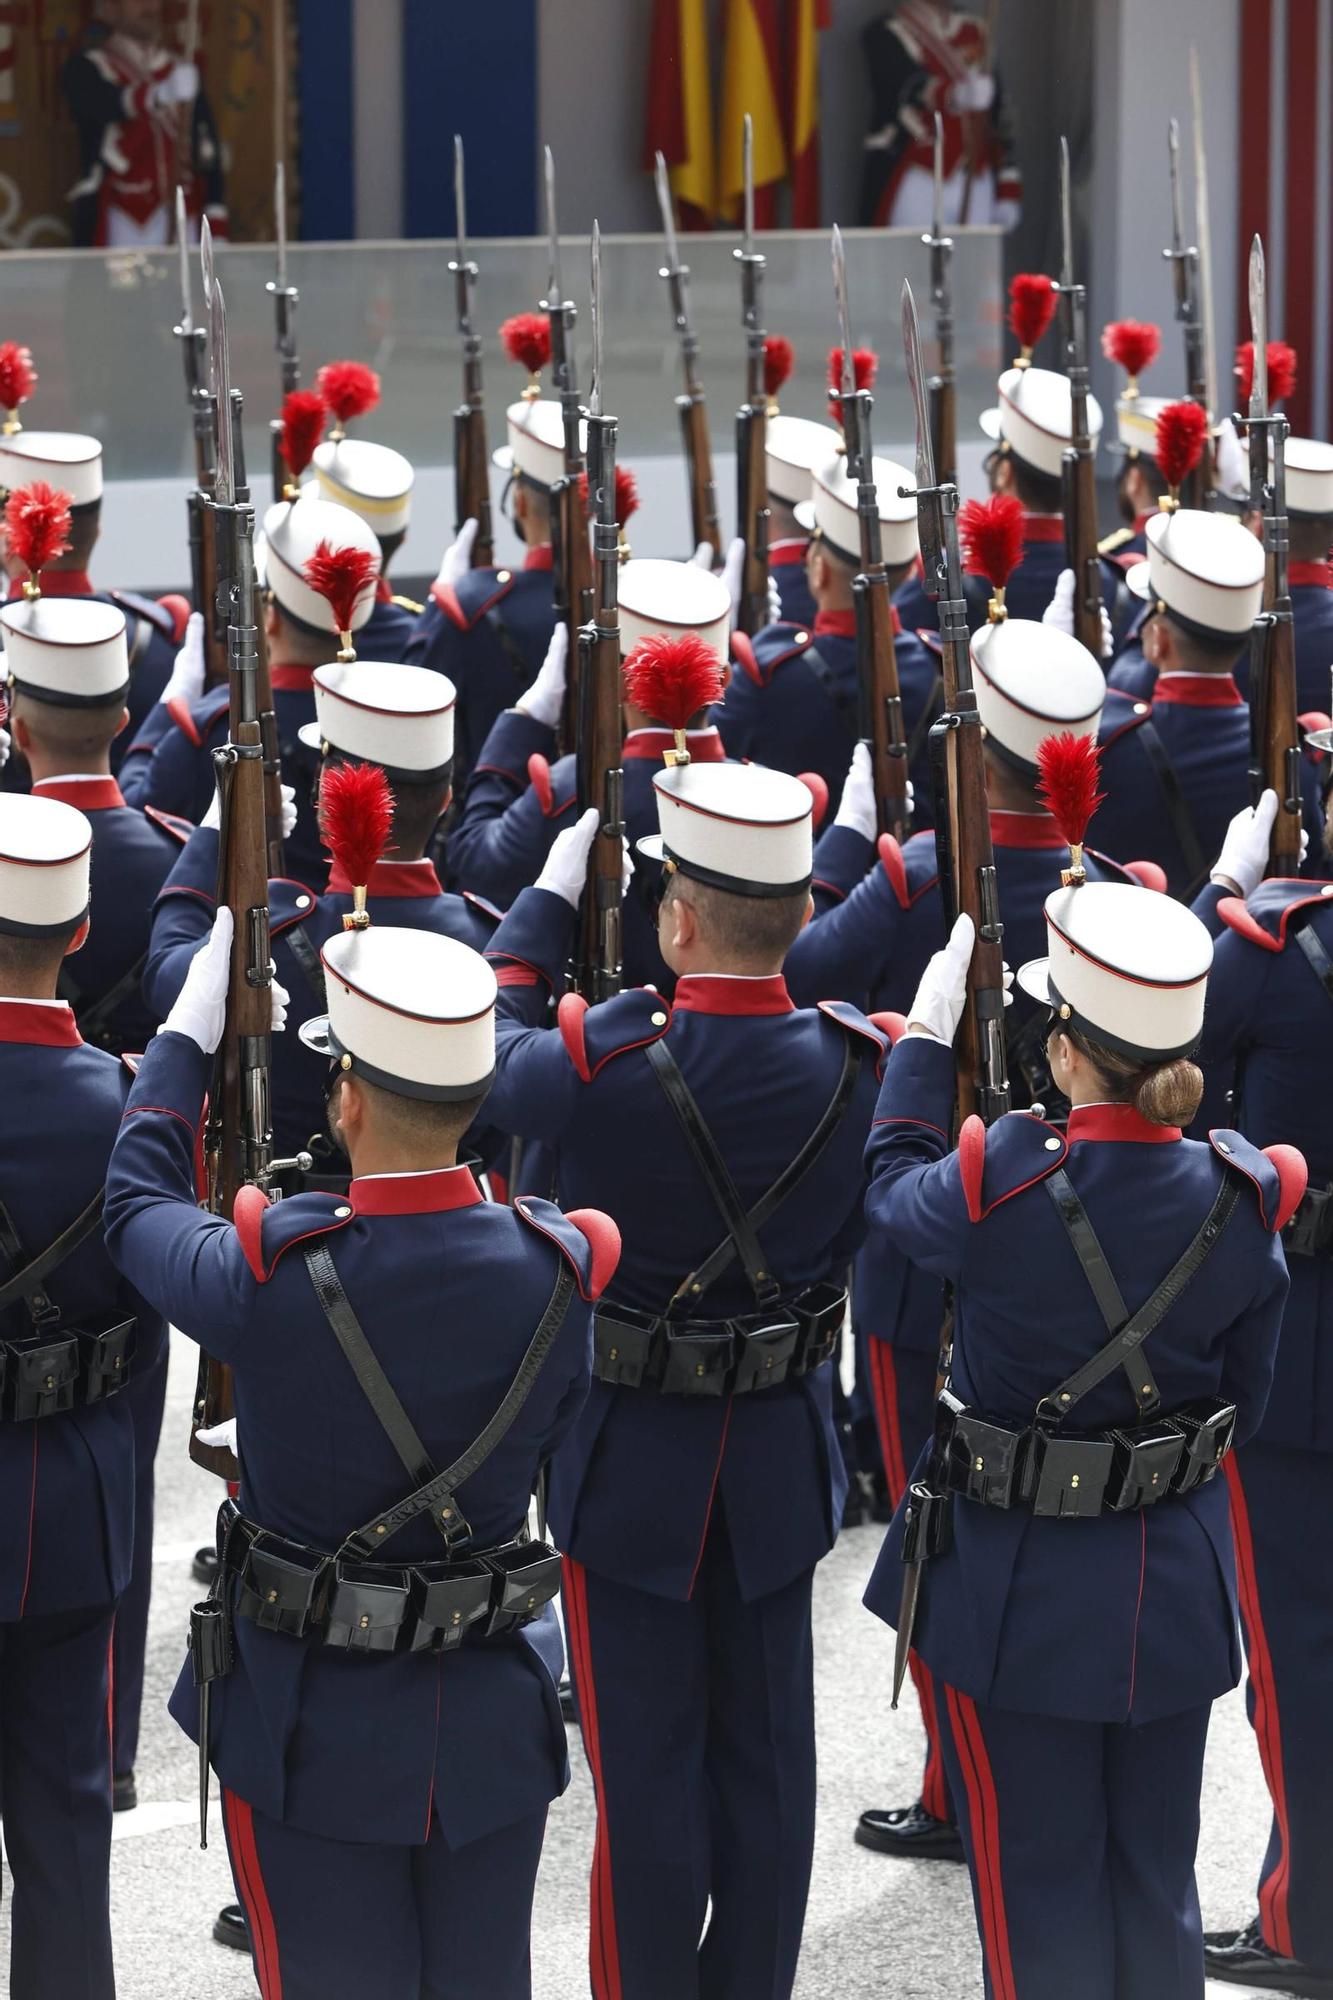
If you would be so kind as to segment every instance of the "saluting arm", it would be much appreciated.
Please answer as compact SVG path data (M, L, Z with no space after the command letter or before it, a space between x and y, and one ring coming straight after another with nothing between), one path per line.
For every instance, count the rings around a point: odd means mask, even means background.
M218 858L216 828L196 828L177 859L154 905L148 955L142 981L143 996L149 1010L160 1021L165 1019L183 987L191 959L208 933L215 917Z
M889 1057L865 1156L871 1180L865 1208L871 1230L881 1229L920 1266L942 1276L957 1276L971 1231L958 1154L951 1149L948 1135L954 1112L956 1078L952 1046L925 1036L904 1036Z

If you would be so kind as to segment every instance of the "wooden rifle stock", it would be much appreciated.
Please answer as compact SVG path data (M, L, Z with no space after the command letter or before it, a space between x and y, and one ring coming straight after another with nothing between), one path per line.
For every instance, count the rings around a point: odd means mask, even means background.
M766 405L760 401L744 404L737 415L738 519L744 549L738 629L752 637L769 623L768 594L768 531L770 512L767 501L766 468Z
M889 833L901 841L911 834L911 820L907 800L907 745L893 627L893 612L888 577L883 558L878 493L874 482L870 392L848 388L839 397L849 477L855 478L861 568L852 585L855 610L861 738L870 752L878 833ZM844 380L852 380L848 362Z
M683 394L676 399L688 476L692 538L695 549L704 541L710 545L715 560L720 560L723 552L711 455L711 446L706 405L700 392Z
M929 386L932 440L936 466L941 468L940 479L951 480L955 477L957 448L956 429L956 388L952 376L938 375L930 379Z
M1299 872L1302 822L1301 749L1292 606L1289 591L1289 545L1285 495L1285 445L1288 425L1281 414L1250 421L1251 486L1262 502L1265 569L1263 609L1255 624L1251 639L1252 723L1255 760L1255 795L1270 787L1277 794L1278 808L1270 843L1269 876L1296 876Z
M581 464L553 486L550 497L553 556L553 576L556 623L566 623L569 633L565 702L558 738L562 755L577 744L581 703L579 687L581 675L580 630L593 614L593 588L587 512L581 496Z
M580 906L575 988L593 1003L620 992L622 981L622 930L624 810L622 757L623 729L620 640L618 614L619 530L615 517L615 418L589 417L589 482L595 517L596 610L594 620L580 628L579 721L576 755L579 808L596 807L600 821L589 859L588 879Z
M1101 616L1103 603L1101 592L1096 487L1092 445L1086 433L1086 401L1083 414L1084 431L1081 439L1076 425L1074 443L1064 457L1062 475L1066 565L1072 570L1075 581L1074 606L1074 635L1100 664L1103 641Z
M454 411L455 533L469 517L477 520L478 528L472 551L471 567L489 567L493 560L493 544L485 415L479 388L476 402L470 397Z

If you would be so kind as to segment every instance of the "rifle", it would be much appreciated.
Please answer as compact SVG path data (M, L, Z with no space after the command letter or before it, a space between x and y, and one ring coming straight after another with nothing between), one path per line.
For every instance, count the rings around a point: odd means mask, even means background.
M936 836L947 929L961 912L973 917L977 939L968 975L968 1000L957 1040L959 1122L976 1110L988 1125L1010 1109L1004 1030L1004 985L998 889L990 832L982 732L971 676L970 648L957 535L958 490L935 479L916 307L909 283L903 283L903 333L908 373L917 414L916 496L925 588L938 602L945 712L931 729L931 748L940 788Z
M595 618L580 628L579 706L576 757L579 808L598 807L600 825L590 854L588 880L581 900L579 934L573 988L594 1003L620 992L622 972L622 901L624 820L622 754L623 732L618 595L620 529L616 519L615 482L617 419L602 413L602 328L599 225L594 221L592 233L590 311L593 347L588 423L588 468L590 497L594 512L593 547L596 577Z
M1187 393L1206 413L1209 409L1207 367L1199 288L1199 249L1184 242L1180 172L1178 120L1169 120L1168 137L1172 230L1172 244L1162 255L1172 262L1177 320L1183 326ZM1204 508L1210 496L1210 483L1203 459L1190 475L1181 497L1183 506Z
M1248 279L1254 362L1247 426L1251 509L1263 515L1263 538L1266 558L1263 609L1254 624L1251 639L1252 785L1255 799L1271 786L1280 804L1270 842L1269 875L1293 876L1299 873L1302 813L1299 728L1285 492L1285 443L1290 430L1285 414L1268 409L1266 270L1262 241L1256 233L1252 241Z
M1216 495L1216 422L1219 412L1215 338L1215 326L1207 163L1203 123L1202 92L1196 47L1190 46L1190 73L1194 150L1196 217L1200 313L1203 341L1203 376L1206 408L1213 431L1202 474L1202 493L1205 506L1213 507Z
M584 462L581 442L582 408L578 392L573 347L573 330L577 315L574 303L564 298L560 267L553 153L548 145L544 150L544 175L549 263L547 297L540 303L550 321L552 381L561 400L564 436L564 475L551 489L550 499L556 622L565 622L569 630L569 672L560 735L562 748L576 741L580 708L578 691L579 631L592 612L592 570L587 521L580 490Z
M175 194L176 229L181 297L181 316L173 331L180 345L194 447L195 483L187 496L187 522L193 608L204 617L206 677L210 683L221 684L226 675L226 634L218 632L216 610L216 552L213 536L214 524L207 507L215 475L215 428L212 398L206 378L207 330L193 323L187 222L184 191L178 184Z
M666 247L666 260L659 273L669 287L673 321L680 340L685 392L675 399L682 432L689 488L692 542L696 548L706 540L719 561L723 553L705 397L698 373L699 342L690 317L688 293L689 268L680 262L666 161L660 150L656 155L655 182Z
M732 252L741 272L742 322L746 336L746 399L736 418L738 501L738 531L745 545L738 629L751 636L768 624L768 532L770 511L767 503L766 446L767 400L764 391L765 332L761 322L760 294L766 258L754 248L753 122L746 112L743 127L744 206L742 244Z
M849 476L856 478L861 570L852 583L856 620L860 736L871 756L878 832L903 840L911 833L907 796L907 744L894 640L891 595L883 555L870 420L873 399L869 391L856 389L843 242L836 224L832 232L833 279L842 349L842 386L839 401Z
M934 183L932 228L921 239L930 252L930 285L939 355L939 372L929 378L928 387L930 402L933 450L939 478L948 484L956 482L956 401L954 347L954 325L951 279L952 238L943 234L943 122L939 111L934 114Z
M1062 472L1066 564L1074 573L1074 635L1099 662L1102 646L1102 602L1098 539L1098 523L1093 444L1088 419L1089 378L1086 331L1086 290L1073 278L1071 187L1068 142L1062 135L1060 161L1060 196L1062 235L1062 270L1058 287L1064 331L1065 358L1071 397L1071 444L1063 455Z
M468 255L466 221L464 150L462 136L454 135L454 178L456 213L456 251L448 267L454 278L457 323L462 346L463 374L463 401L454 411L454 457L455 535L470 517L478 523L471 558L471 567L489 567L494 559L482 367L482 342L473 325L472 292L478 276L478 265Z
M266 290L273 300L275 313L275 350L279 358L280 401L300 386L300 366L296 335L295 310L299 300L299 289L288 283L286 228L285 163L280 158L275 166L274 195L276 261L275 279L266 282ZM270 448L273 498L280 499L290 476L281 452L282 422L280 417L270 422Z

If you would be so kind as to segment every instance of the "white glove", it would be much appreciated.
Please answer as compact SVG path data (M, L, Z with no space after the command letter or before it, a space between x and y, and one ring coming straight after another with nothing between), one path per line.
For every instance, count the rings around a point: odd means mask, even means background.
M1264 878L1269 858L1271 837L1278 810L1278 795L1271 788L1264 791L1257 806L1241 810L1230 821L1217 859L1210 871L1210 880L1248 899ZM1300 838L1300 863L1304 865L1309 843L1308 830L1303 827Z
M699 542L693 554L689 559L692 566L699 567L711 573L714 566L714 553L712 544L705 540Z
M1043 613L1041 623L1051 628L1065 633L1072 637L1074 633L1074 571L1066 567L1060 572L1054 596ZM1111 658L1114 642L1110 620L1103 602L1100 608L1101 628L1101 647L1100 658L1103 662Z
M947 944L932 956L923 974L908 1016L910 1029L918 1029L947 1046L951 1046L965 1007L968 974L975 938L974 926L971 918L964 914L957 917Z
M947 97L948 110L953 113L984 113L990 109L995 95L995 80L992 74L979 70L971 70L951 87Z
M0 771L4 768L8 761L11 753L12 741L10 733L7 729L0 727Z
M566 666L568 651L568 627L563 621L555 626L542 666L534 683L524 693L515 705L518 711L553 729L559 721L566 692Z
M159 107L191 104L199 94L200 86L199 70L194 63L178 61L165 78L155 85L149 94L150 102Z
M595 808L587 808L575 822L556 837L534 886L560 896L576 909L587 878L589 854L599 825L599 814Z
M271 1031L277 1033L285 1030L290 1006L290 992L272 975L270 981L271 1005ZM273 961L270 960L270 975L274 974L276 969Z
M464 522L455 539L445 550L436 580L439 586L452 588L466 575L471 565L471 552L478 530L478 521L473 517L468 517Z
M238 1424L234 1417L212 1426L196 1429L195 1437L203 1445L210 1447L219 1446L229 1450L239 1463L239 1455L237 1438Z
M215 1053L224 1029L233 935L233 916L226 905L217 911L211 933L192 958L182 990L158 1032L178 1032L193 1040L204 1054Z
M869 748L864 742L858 742L855 747L833 825L850 828L871 843L876 838L877 816L874 794L872 763Z
M767 577L767 609L768 617L767 621L770 625L780 622L782 618L782 606L779 591L775 580L770 572Z
M206 667L203 615L193 611L189 616L182 644L175 656L172 671L159 699L164 704L181 697L191 705L201 697L204 686Z
M745 545L742 538L736 537L728 546L722 570L722 579L728 590L731 602L731 630L735 629L739 617L745 557Z
M1250 489L1248 452L1241 444L1231 418L1227 415L1218 426L1216 440L1216 474L1218 489L1230 498L1248 501Z
M1021 217L1021 205L1017 200L1010 197L995 199L992 209L992 222L1005 233L1010 233L1017 227Z
M280 831L283 842L289 840L296 825L298 814L294 787L282 783L280 787L281 797Z

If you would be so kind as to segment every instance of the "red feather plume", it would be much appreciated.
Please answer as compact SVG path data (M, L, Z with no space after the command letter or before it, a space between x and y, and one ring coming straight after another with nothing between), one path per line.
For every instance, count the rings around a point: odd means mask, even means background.
M680 636L654 635L639 642L624 664L624 684L628 700L659 724L677 730L684 730L694 714L723 697L727 675L724 664L697 633L691 632Z
M0 407L12 411L29 398L39 378L33 364L31 350L15 341L0 342Z
M322 839L347 881L355 887L367 886L374 867L384 854L392 831L394 798L384 772L378 765L347 763L326 768L320 777L319 800Z
M636 476L628 467L618 464L615 470L615 498L616 520L622 530L639 506L639 499ZM580 495L585 512L591 505L588 474L585 470L579 477Z
M1296 386L1298 362L1297 350L1285 342L1271 341L1267 345L1268 391L1270 405L1275 404L1291 394ZM1247 405L1252 392L1254 365L1254 342L1248 341L1237 347L1235 367L1242 404Z
M1155 437L1155 456L1158 468L1174 493L1199 464L1208 434L1207 413L1195 402L1186 400L1167 405L1157 417Z
M546 316L536 313L522 313L505 320L499 329L502 342L509 358L535 375L550 362L551 354L550 324Z
M1038 795L1054 819L1063 839L1073 848L1083 846L1089 822L1105 796L1098 788L1100 779L1100 752L1094 739L1064 731L1046 736L1037 748Z
M367 365L354 361L340 361L327 364L319 369L316 379L317 391L340 426L373 410L380 400L381 387L379 375Z
M867 348L856 348L852 353L854 388L858 391L872 389L877 372L878 356L876 352ZM827 364L828 382L831 395L835 397L842 394L844 350L840 344L829 349Z
M764 344L764 391L768 398L774 397L792 374L795 360L794 348L790 340L780 335L767 335Z
M31 577L37 577L41 570L69 548L72 496L41 480L11 492L4 509L4 526L9 554L24 565Z
M987 579L995 589L1002 589L1021 560L1023 537L1023 504L1012 494L995 494L985 501L970 500L961 508L958 518L958 534L964 552L966 573Z
M298 389L288 393L283 402L280 447L283 460L295 481L306 470L323 435L327 412L324 398L315 391Z
M1042 273L1017 273L1010 282L1008 324L1023 349L1028 352L1035 348L1050 324L1056 308L1056 293L1049 278Z
M327 539L321 541L303 567L303 574L310 587L326 599L332 610L339 633L349 632L357 602L367 587L373 584L378 574L378 561L373 553L354 545L335 549Z
M1156 324L1124 320L1110 323L1104 327L1101 338L1102 350L1107 359L1120 366L1132 382L1157 358L1161 342L1161 329Z

